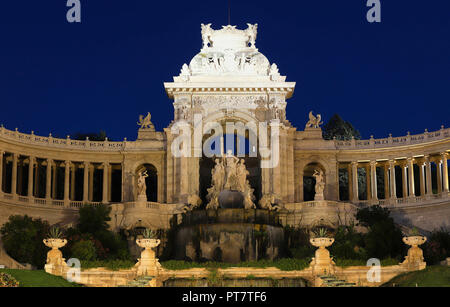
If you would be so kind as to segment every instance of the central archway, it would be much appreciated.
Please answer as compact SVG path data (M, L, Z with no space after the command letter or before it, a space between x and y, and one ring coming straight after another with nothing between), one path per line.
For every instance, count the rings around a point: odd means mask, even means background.
M255 203L258 203L262 193L262 185L260 161L260 157L257 151L257 144L252 144L247 131L245 136L237 134L226 134L222 137L213 138L210 144L211 151L218 153L230 151L241 159L244 159L246 167L249 173L247 178L253 190L254 188ZM205 205L209 202L206 198L208 193L207 189L211 187L211 172L215 165L214 159L219 155L215 155L208 157L203 151L203 154L199 161L200 182L199 183L199 195ZM202 144L211 136L209 135L205 135ZM251 155L250 152L256 153Z

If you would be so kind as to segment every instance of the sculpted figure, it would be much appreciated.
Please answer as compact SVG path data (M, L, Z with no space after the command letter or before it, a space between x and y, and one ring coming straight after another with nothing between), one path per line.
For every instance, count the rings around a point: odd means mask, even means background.
M206 25L202 23L201 26L201 32L203 44L203 48L207 48L209 43L210 45L211 43L210 36L213 32L214 31L211 27L211 23L207 24Z
M136 124L140 126L140 129L153 128L155 128L154 127L151 121L151 115L149 111L144 119L144 116L142 115L139 116L139 122Z
M190 194L187 199L188 203L187 205L183 207L183 210L184 212L191 211L201 206L202 202L201 198L198 195L198 193L193 193L195 194Z
M146 178L148 177L147 170L142 170L138 175L138 180L137 184L138 192L138 196L141 195L146 196Z
M315 200L323 200L323 194L325 186L324 177L323 171L319 169L315 169L314 172L313 177L314 177L316 181L315 188Z
M254 200L255 198L253 193L254 191L254 189L250 187L248 180L247 179L245 190L243 191L244 195L244 208L247 209L255 209L256 207L255 203L254 205Z
M223 189L224 181L225 171L223 163L219 159L215 159L215 162L216 164L213 170L212 177L212 181L213 185L216 189L220 191Z
M275 201L276 197L275 194L271 193L267 194L266 194L260 199L259 204L262 209L266 209L270 211L274 211L280 209L280 206L276 205L275 206Z
M241 159L237 167L237 174L239 186L238 190L240 191L244 191L245 190L246 182L247 175L249 174L248 170L246 168L244 159Z
M322 123L323 125L323 122L321 120L321 116L319 113L316 118L315 116L314 116L312 111L310 111L309 116L309 120L306 125L305 128L313 127L314 128L319 128Z
M252 25L252 24L247 23L248 27L246 31L246 32L249 37L249 42L251 46L251 47L255 47L255 43L257 35L257 24Z
M233 155L232 154L231 150L229 150L226 155L225 159L226 163L225 169L226 173L225 187L224 188L228 190L237 190L238 188L238 183L237 170L237 166L239 159Z

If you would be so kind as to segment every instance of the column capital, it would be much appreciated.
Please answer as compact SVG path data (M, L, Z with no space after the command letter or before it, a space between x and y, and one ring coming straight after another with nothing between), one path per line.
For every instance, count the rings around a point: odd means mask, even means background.
M349 163L353 166L357 166L358 165L358 161L352 161Z
M412 163L415 162L416 159L413 157L409 157L406 159L408 163Z
M372 160L369 162L371 166L376 166L378 162L376 160Z
M389 160L388 159L389 166L392 167L396 165L397 163L397 161L393 159Z
M444 159L445 161L445 158L446 160L449 154L446 152L441 152L440 154L443 160Z

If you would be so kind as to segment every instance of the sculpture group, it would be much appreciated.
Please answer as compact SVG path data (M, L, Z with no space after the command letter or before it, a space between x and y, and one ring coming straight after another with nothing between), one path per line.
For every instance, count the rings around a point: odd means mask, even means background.
M254 201L255 198L253 194L254 189L252 189L248 180L247 181L247 176L249 173L246 168L244 159L240 159L232 155L231 151L228 151L227 154L215 159L215 166L212 172L212 185L208 190L207 198L209 201L206 208L209 209L217 209L219 206L219 195L223 190L238 191L242 193L244 197L244 207L247 209L251 209L256 208Z

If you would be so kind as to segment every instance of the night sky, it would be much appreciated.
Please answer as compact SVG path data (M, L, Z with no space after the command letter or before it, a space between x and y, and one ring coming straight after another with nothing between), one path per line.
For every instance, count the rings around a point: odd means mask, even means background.
M66 19L66 0L7 0L0 4L0 122L7 128L44 135L49 133L61 137L78 132L97 132L104 129L111 139L136 139L138 115L150 111L157 130L161 130L169 124L173 116L172 102L165 93L163 84L179 73L183 63L188 63L201 47L200 23L211 23L215 30L228 23L228 1L192 1L82 0L82 24L69 24ZM271 62L275 62L287 80L297 82L293 98L288 100L287 119L301 131L311 110L322 115L326 122L335 112L352 123L366 139L372 134L375 138L405 135L408 130L413 134L450 125L450 0L415 1L399 0L382 0L382 23L371 24L366 21L366 0L253 1L231 0L231 23L244 30L246 23L258 23L257 47Z

